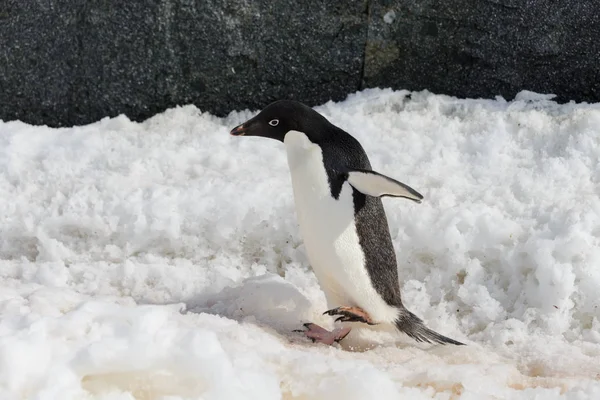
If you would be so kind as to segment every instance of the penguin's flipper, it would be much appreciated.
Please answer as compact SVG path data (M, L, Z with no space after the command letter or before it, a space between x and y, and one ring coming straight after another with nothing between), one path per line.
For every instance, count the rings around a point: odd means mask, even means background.
M355 169L347 172L348 177L347 180L353 188L366 195L376 197L390 196L391 197L403 197L414 201L420 203L423 198L421 194L407 185L379 173L372 171Z

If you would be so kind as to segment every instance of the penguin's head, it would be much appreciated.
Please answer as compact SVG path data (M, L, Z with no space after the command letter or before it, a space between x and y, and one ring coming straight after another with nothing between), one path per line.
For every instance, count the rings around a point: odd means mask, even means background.
M278 140L283 142L286 134L290 131L300 131L306 134L312 142L317 142L322 134L323 129L317 129L324 123L328 123L326 119L311 108L297 101L285 100L281 100L270 104L254 117L239 125L232 129L230 134L234 136L259 136Z

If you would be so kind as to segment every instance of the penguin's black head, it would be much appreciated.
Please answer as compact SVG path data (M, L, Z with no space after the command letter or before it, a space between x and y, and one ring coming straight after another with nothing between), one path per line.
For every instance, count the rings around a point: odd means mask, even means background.
M259 114L231 130L231 135L238 136L260 136L273 139L278 140L283 142L286 134L290 131L300 131L306 134L312 142L317 142L326 130L322 129L323 124L328 124L328 121L318 113L300 102L288 100L281 100L270 104L262 110Z

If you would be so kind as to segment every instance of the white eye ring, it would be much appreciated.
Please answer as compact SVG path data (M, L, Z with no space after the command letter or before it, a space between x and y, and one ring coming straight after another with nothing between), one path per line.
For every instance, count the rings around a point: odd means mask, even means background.
M278 119L274 119L270 121L269 120L269 125L273 126L274 127L278 125L279 124L279 120Z

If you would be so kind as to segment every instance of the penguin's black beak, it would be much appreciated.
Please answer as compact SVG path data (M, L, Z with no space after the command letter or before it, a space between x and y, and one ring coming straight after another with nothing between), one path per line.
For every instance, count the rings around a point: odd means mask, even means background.
M246 124L242 124L237 126L230 131L230 134L234 136L241 136L245 134L247 130L247 129L244 125Z

